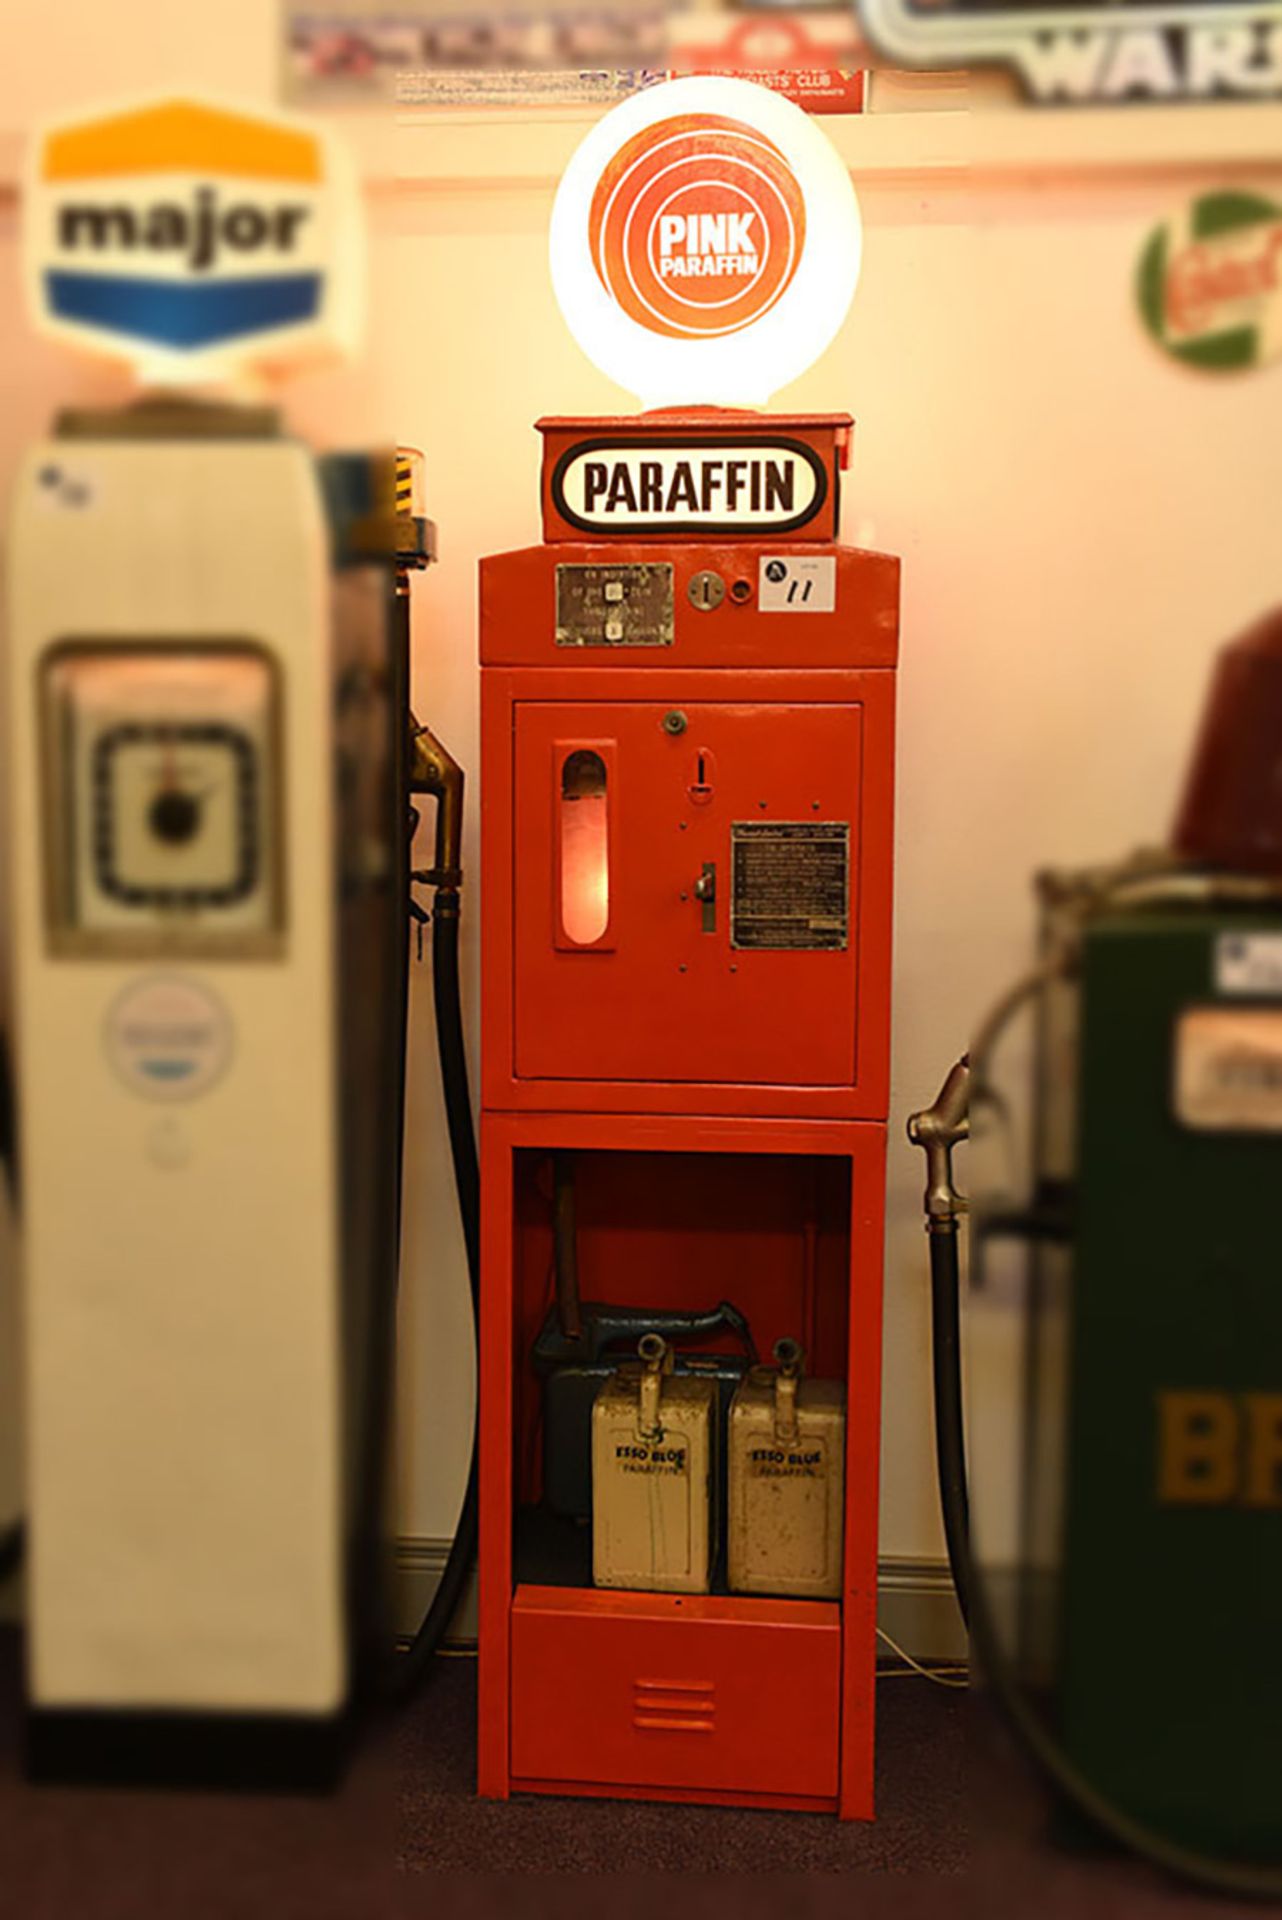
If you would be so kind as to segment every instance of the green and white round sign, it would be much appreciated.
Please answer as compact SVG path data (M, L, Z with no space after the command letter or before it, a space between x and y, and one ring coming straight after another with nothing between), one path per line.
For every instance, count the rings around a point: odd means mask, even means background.
M1240 190L1224 190L1199 197L1153 232L1140 259L1137 286L1139 308L1147 330L1170 355L1187 364L1212 373L1254 368L1282 356L1282 207L1259 194Z

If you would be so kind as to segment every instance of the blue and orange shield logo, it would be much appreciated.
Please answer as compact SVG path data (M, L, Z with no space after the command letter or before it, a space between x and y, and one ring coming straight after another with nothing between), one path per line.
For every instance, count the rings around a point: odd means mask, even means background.
M351 346L358 279L355 189L329 135L297 119L191 100L167 100L85 118L47 130L35 145L29 186L28 283L41 329L128 358L159 377L219 377L261 360L287 360L318 348Z

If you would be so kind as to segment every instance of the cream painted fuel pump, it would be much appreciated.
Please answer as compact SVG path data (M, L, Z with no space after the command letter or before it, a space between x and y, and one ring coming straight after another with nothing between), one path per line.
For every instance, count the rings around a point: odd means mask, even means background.
M431 533L388 456L315 457L269 409L194 398L177 383L226 379L344 342L350 318L350 198L332 145L304 122L170 100L52 130L38 144L29 193L29 277L41 326L133 360L145 395L123 410L66 412L22 466L10 526L6 676L13 862L16 1124L26 1337L29 1758L36 1773L318 1781L330 1775L382 1630L378 1552L395 1294L409 894L409 789L449 786L409 726L405 570L431 557ZM211 263L164 247L186 203L222 206L223 255Z

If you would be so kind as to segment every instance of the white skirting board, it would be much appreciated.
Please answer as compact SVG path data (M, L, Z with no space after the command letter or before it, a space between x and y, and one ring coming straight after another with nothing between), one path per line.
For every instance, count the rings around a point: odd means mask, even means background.
M951 1662L967 1658L967 1642L946 1562L884 1558L879 1567L879 1622L885 1632L915 1659L927 1662ZM398 1631L405 1637L412 1635L429 1606L448 1553L447 1539L400 1539L396 1551L395 1619ZM476 1587L474 1576L465 1590L448 1639L449 1644L474 1645L477 1634Z
M967 1637L957 1609L947 1565L941 1561L885 1559L879 1567L879 1621L885 1632L915 1659L927 1662L951 1662L967 1658ZM396 1547L394 1609L397 1632L408 1638L421 1621L431 1601L447 1557L449 1542L435 1539L401 1539ZM450 1645L474 1645L477 1631L475 1575L467 1584L449 1638ZM21 1619L20 1581L0 1586L0 1624Z

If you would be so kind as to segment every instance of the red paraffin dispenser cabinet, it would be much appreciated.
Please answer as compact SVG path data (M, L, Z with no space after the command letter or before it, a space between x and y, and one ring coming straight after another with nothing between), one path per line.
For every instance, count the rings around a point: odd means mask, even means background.
M481 563L483 983L480 1791L638 1797L872 1815L884 1161L887 1117L898 561L837 544L839 487L852 427L847 415L737 413L699 408L621 418L543 420L543 544ZM589 1526L549 1511L544 1484L546 1382L533 1356L553 1296L559 1156L574 1157L578 1286L593 1303L680 1315L733 1299L765 1354L782 1335L801 1340L811 1374L846 1382L844 1576L835 1601L732 1594L720 1569L706 1594L594 1587ZM735 1346L725 1329L702 1336L710 1353Z

